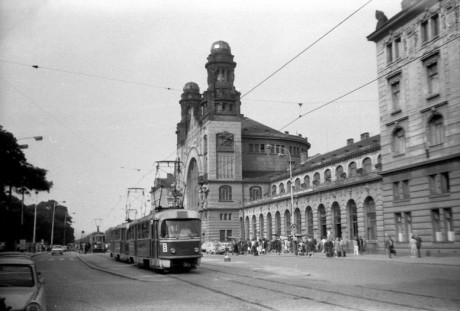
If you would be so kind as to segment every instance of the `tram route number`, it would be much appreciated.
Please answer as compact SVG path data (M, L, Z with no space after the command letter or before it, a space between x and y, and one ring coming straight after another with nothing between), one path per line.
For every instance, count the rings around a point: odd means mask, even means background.
M162 243L162 251L166 253L167 251L167 243Z

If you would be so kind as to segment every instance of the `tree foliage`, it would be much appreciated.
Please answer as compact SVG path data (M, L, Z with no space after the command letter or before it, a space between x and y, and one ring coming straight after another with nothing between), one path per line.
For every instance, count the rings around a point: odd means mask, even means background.
M46 179L47 170L36 167L29 163L28 163L24 154L17 142L17 139L0 125L0 185L2 190L2 194L4 194L5 189L20 188L24 188L30 191L49 191L52 187L52 182Z

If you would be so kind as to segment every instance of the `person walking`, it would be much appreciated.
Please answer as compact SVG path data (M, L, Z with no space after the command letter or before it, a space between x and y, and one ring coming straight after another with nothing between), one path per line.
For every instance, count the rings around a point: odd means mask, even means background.
M357 238L352 240L353 242L353 249L354 255L359 256L359 251L358 242Z
M416 241L417 257L421 258L421 250L420 252L422 240L421 237L420 237L415 233L414 232L413 237Z
M363 253L365 249L364 241L359 235L356 239L358 246L358 250L360 255L361 254Z
M385 244L385 248L388 250L389 258L392 258L392 256L390 255L395 254L396 256L396 253L394 249L394 242L391 236L389 236Z
M416 245L417 241L414 237L413 234L410 239L411 254L411 258L413 258L417 257L417 249Z

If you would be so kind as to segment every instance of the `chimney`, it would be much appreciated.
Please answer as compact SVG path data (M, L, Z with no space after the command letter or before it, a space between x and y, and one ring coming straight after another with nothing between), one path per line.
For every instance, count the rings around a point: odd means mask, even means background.
M369 138L369 132L364 132L366 133L362 133L361 136L361 140Z
M285 134L289 134L289 131L285 131Z
M353 138L349 138L348 140L347 138L347 146L348 146L354 143L354 139Z

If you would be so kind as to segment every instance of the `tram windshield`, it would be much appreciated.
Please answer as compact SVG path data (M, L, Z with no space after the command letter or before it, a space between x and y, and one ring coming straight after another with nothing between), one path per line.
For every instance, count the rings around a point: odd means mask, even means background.
M161 229L160 238L188 238L201 237L201 231L200 220L196 219L172 219L170 220L164 220L161 224Z

